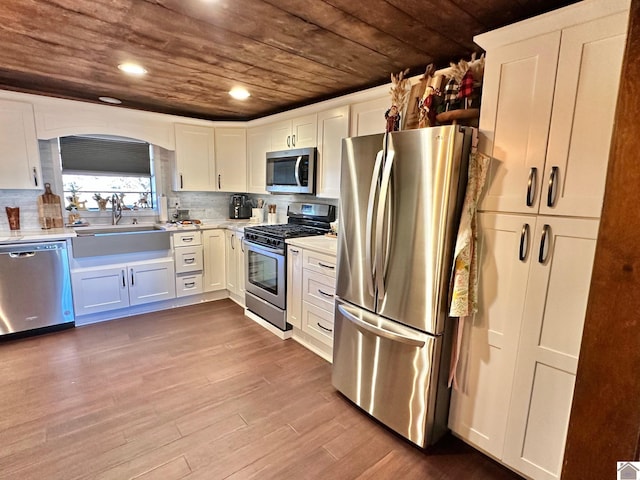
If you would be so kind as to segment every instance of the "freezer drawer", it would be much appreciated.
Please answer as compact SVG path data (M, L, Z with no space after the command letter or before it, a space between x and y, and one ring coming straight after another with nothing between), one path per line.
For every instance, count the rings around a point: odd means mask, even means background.
M437 441L446 430L446 418L448 402L446 385L437 386L443 338L422 333L359 308L338 300L335 314L332 382L335 387L358 406L392 429L420 447L424 447Z

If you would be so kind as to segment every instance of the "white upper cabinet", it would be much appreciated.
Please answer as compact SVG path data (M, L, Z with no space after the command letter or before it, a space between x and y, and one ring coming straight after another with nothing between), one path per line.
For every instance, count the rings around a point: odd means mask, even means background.
M379 98L358 103L351 105L351 115L350 136L354 137L380 133L384 133L386 127L385 112L390 108L390 96L386 95Z
M33 108L31 104L19 102L0 100L0 153L0 189L38 189L42 187L40 159L35 127Z
M619 14L563 30L545 168L542 178L540 213L557 215L599 217L601 212L613 125L626 33L626 15Z
M296 148L315 147L317 142L316 132L317 128L317 113L304 116L270 125L271 135L271 142L270 151L286 150Z
M318 113L318 131L317 164L316 189L318 197L339 198L340 190L342 139L348 137L349 123L349 106L344 106Z
M247 140L246 129L242 128L215 128L215 147L216 183L217 190L224 192L247 192Z
M493 157L484 195L480 207L484 210L537 213L542 172L544 167L553 96L558 53L561 33L557 31L490 51L486 58L480 124L480 149Z
M618 13L487 51L480 123L480 149L493 157L485 194L479 207L483 210L593 217L600 216L626 31L627 13Z
M253 193L266 194L266 153L271 150L271 130L267 127L256 127L247 130L247 191Z
M214 129L210 127L184 124L175 124L176 142L176 165L174 179L174 191L216 191L214 145Z

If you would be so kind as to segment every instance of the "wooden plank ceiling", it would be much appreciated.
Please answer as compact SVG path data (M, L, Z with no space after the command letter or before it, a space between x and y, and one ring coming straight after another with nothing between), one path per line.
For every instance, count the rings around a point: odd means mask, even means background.
M124 107L217 120L247 120L388 82L390 73L410 67L412 74L422 73L426 65L434 61L439 68L479 50L472 40L474 35L575 2L577 0L1 0L0 5L0 88L92 102L102 95L121 99ZM116 66L126 60L142 64L149 72L142 78L126 77ZM238 84L252 92L249 101L233 100L227 92Z

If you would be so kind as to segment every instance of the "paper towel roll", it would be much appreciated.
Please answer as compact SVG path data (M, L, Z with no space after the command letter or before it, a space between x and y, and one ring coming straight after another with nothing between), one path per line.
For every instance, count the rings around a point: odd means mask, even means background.
M163 194L159 199L158 203L159 215L159 222L162 223L166 223L168 220L168 214L167 197Z

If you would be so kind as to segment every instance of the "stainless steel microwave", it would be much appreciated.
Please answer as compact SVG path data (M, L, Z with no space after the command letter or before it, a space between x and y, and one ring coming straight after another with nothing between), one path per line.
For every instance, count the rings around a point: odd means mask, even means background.
M292 193L315 194L316 148L302 148L283 151L269 152L266 155L266 191L274 193Z

